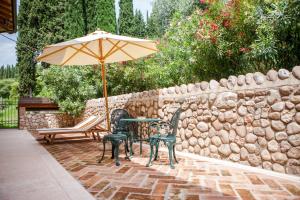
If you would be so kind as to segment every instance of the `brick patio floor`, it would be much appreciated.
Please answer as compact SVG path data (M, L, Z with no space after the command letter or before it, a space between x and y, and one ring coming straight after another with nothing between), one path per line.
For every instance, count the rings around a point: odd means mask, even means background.
M219 163L195 158L193 159L181 156L178 156L179 163L174 170L170 169L168 165L168 161L166 153L160 151L160 160L155 162L154 165L148 168L144 166L148 160L148 150L144 148L142 156L136 154L130 162L124 159L124 150L120 150L121 166L116 167L110 157L111 151L107 151L106 157L101 164L96 163L100 156L99 144L93 141L82 141L80 142L66 142L49 145L43 145L57 160L67 170L97 199L112 199L116 200L129 199L140 199L144 200L153 199L168 199L172 200L181 199L192 200L201 199L242 199L246 200L259 199L265 200L272 199L278 200L283 199L300 199L300 182L294 181L297 179L285 179L264 174L234 167L225 166ZM137 154L138 145L135 146Z

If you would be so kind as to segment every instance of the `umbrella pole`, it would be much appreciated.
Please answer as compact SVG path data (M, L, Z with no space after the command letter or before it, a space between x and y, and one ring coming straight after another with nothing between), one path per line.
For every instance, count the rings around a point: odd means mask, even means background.
M106 72L105 65L103 60L99 61L101 62L102 80L103 84L103 91L105 99L106 115L107 123L107 127L108 131L112 130L110 128L109 110L108 105L107 88L106 81Z

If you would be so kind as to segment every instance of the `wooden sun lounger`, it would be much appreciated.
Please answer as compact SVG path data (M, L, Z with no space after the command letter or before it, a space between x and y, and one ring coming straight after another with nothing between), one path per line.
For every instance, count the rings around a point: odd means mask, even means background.
M86 135L82 137L88 137L88 133L92 133L93 139L98 140L96 139L100 140L99 132L107 132L107 130L99 125L100 123L104 121L104 120L97 116L91 116L79 123L73 127L63 128L51 128L37 129L38 134L43 136L45 140L49 143L53 143L55 139L56 135L82 133ZM63 139L74 139L74 137L67 137ZM95 134L97 134L97 138L96 136ZM75 137L78 138L80 137Z

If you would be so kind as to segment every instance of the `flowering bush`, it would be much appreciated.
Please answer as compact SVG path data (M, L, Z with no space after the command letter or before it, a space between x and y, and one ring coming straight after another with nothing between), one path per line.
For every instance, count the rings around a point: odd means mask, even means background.
M264 72L271 68L292 67L300 62L300 32L299 28L300 12L300 0L281 1L271 0L267 1L233 0L224 2L219 0L199 0L205 9L198 9L190 17L182 17L179 13L175 13L172 21L162 41L159 56L161 66L169 72L168 83L173 84L179 84L197 81L222 78L234 74L243 74L248 72L259 71Z

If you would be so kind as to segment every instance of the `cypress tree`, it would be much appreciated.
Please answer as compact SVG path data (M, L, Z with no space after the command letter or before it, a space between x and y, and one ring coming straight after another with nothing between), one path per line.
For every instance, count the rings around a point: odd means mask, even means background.
M37 53L46 45L62 41L65 39L64 32L64 21L63 17L65 6L65 0L54 0L50 1L36 0L22 0L20 3L18 18L19 33L17 41L17 66L19 70L19 88L20 96L26 96L30 95L34 92L35 86L35 77L36 69L35 69Z
M134 16L133 9L133 1L131 0L120 0L119 5L120 9L119 16L119 23L118 21L119 29L119 34L122 35L133 35L134 30L133 23Z
M35 85L35 66L36 62L34 60L34 50L36 46L37 30L34 25L36 24L36 18L35 13L30 13L34 3L34 1L28 0L22 0L19 7L18 22L18 31L17 48L16 46L17 52L17 63L19 71L19 88L20 96L29 96L33 90Z
M145 24L142 14L140 10L136 10L134 18L133 27L133 36L140 37L145 37L146 32L145 28Z
M116 22L115 5L115 1L113 0L96 0L96 13L95 17L96 27L102 30L107 32L116 33Z
M87 29L86 34L93 32L97 29L97 24L96 17L98 10L97 4L97 0L82 0L83 6L83 17L85 21ZM99 6L101 6L100 4Z
M87 19L85 19L84 9L86 9L86 0L67 0L65 6L66 11L65 12L64 17L64 21L65 33L66 39L71 39L85 35L88 32L87 27Z

